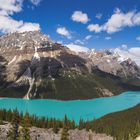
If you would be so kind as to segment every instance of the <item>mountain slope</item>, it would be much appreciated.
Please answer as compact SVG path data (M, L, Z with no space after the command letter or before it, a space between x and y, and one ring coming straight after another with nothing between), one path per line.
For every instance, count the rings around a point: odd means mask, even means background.
M118 57L110 53L104 52L98 52L92 51L88 53L84 54L77 54L66 47L59 44L53 42L46 36L39 32L31 32L17 33L17 32L0 37L0 82L1 80L0 89L0 96L3 97L29 98L47 98L64 100L81 99L87 99L115 95L128 90L140 90L140 69L133 61L129 59L124 61L120 63L118 60Z
M91 126L95 132L100 133L106 133L108 135L112 135L110 136L116 137L117 140L123 140L121 139L128 140L130 135L130 134L136 137L140 135L140 125L139 124L139 129L137 130L137 126L140 122L140 104L132 108L122 111L114 113L112 113L101 118L97 120L93 121L93 123L89 123L93 125ZM137 132L136 134L136 130ZM136 135L133 135L134 134Z

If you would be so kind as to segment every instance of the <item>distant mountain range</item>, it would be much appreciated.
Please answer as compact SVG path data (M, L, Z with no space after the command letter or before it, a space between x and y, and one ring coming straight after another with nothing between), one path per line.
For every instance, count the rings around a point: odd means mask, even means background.
M12 97L16 98L37 99L54 99L65 100L84 99L88 99L119 94L124 91L133 90L140 90L140 69L134 61L128 58L123 59L117 54L110 50L99 51L93 50L86 53L85 52L77 53L72 51L68 48L60 44L54 42L43 34L37 31L27 32L19 33L17 32L5 35L0 37L0 97Z

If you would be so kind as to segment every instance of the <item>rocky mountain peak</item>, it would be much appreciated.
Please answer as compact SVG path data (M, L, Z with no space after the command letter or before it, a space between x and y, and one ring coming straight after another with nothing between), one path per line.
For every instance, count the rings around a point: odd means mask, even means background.
M39 45L43 46L44 44L44 46L48 43L52 43L52 41L45 35L38 31L30 31L28 32L21 32L23 33L16 32L5 35L0 37L0 48L2 47L6 48L10 48L14 47L18 49L22 49L21 50L25 48L25 46L32 47L34 46L32 45L41 46Z
M54 42L45 35L37 31L32 32L28 32L20 33L17 32L5 35L0 38L0 79L1 83L0 88L0 95L5 97L20 97L28 99L31 98L56 98L56 96L60 99L68 99L70 98L75 99L84 98L88 98L113 95L115 92L103 82L105 80L104 77L108 76L110 81L116 85L115 89L119 87L120 90L125 88L116 84L115 80L117 79L121 83L121 78L127 79L136 78L140 77L140 70L134 62L129 59L126 61L118 61L118 57L109 51L105 51L91 50L91 52L77 54L66 47L60 44ZM67 90L68 94L66 96L65 93ZM76 93L76 95L73 94Z

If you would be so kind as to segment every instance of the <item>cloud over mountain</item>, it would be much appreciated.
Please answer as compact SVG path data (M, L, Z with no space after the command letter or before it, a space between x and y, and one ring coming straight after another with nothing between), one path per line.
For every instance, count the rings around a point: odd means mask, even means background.
M123 28L127 27L131 27L138 26L140 25L140 12L132 11L130 11L126 13L122 12L120 9L116 9L113 14L108 20L107 22L102 25L96 24L92 24L88 25L87 29L90 31L93 31L97 33L103 31L107 32L108 33L113 33L123 30Z
M78 52L76 53L81 52L88 52L89 50L89 48L79 45L78 45L71 43L70 44L66 44L67 47L73 51Z
M19 21L12 18L12 15L15 13L20 12L22 11L22 7L23 3L24 0L1 0L0 3L0 32L5 33L13 32L17 31L22 32L27 31L31 31L40 30L40 25L38 23L26 22L25 22L22 20Z
M138 66L139 65L140 67L140 47L137 47L127 48L126 44L124 48L124 45L121 46L123 47L119 47L115 49L114 48L114 52L120 55L122 59L128 59L129 58L136 62Z
M56 30L56 32L62 36L67 37L69 40L71 38L71 34L69 30L68 32L68 28L67 30L66 27L58 27Z

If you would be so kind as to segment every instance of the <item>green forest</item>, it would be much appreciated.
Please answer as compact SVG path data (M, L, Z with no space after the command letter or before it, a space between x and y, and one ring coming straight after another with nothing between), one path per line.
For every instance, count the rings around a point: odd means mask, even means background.
M56 134L61 128L62 130L61 139L64 140L68 140L68 130L77 128L80 130L85 129L88 131L94 131L97 133L105 133L105 134L113 136L115 140L133 140L138 136L140 135L140 104L132 108L127 110L114 113L105 116L99 119L90 121L85 121L82 119L80 119L79 124L76 124L74 120L69 120L66 115L65 115L63 120L58 120L54 118L44 118L46 117L39 118L34 115L30 116L28 113L22 114L24 113L20 113L16 110L10 110L8 111L4 110L0 110L0 124L3 124L5 120L6 121L11 122L11 127L7 135L9 140L30 140L30 127L35 126L41 128L45 128L47 129L52 128L52 129ZM23 126L20 128L19 130L19 126Z

